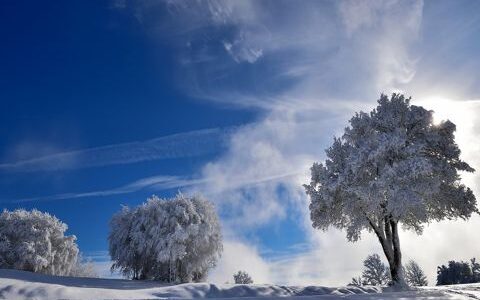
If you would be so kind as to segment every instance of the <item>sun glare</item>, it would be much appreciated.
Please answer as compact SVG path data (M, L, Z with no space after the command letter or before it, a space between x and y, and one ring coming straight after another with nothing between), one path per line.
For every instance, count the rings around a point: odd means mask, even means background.
M456 126L456 131L455 133L456 141L462 149L462 157L471 157L477 149L471 142L472 138L475 134L474 120L476 119L475 113L480 102L479 100L465 100L461 101L448 99L443 97L431 97L415 101L413 104L422 106L426 109L434 111L433 118L433 123L438 126L442 121L451 120Z
M458 114L461 114L464 109L463 105L462 105L456 101L451 100L446 98L436 96L420 100L417 104L421 105L426 109L434 111L433 116L433 124L438 125L443 121L450 120L456 123L455 121L458 121Z

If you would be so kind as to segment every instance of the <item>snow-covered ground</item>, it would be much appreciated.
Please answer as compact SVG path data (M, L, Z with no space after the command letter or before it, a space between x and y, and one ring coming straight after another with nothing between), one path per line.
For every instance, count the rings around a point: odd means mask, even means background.
M80 278L50 276L14 270L0 270L0 299L147 299L182 298L237 298L248 299L261 298L266 300L282 297L293 297L297 300L316 299L433 299L480 299L480 284L461 285L440 287L427 287L413 291L401 292L390 292L374 287L351 287L331 288L319 286L300 287L296 286L262 285L242 285L226 284L218 285L206 283L173 285L163 285L152 281L145 282L114 279Z

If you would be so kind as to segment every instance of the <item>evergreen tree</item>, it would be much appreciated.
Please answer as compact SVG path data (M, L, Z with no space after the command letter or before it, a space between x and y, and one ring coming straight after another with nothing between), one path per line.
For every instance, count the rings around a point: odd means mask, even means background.
M233 275L234 280L235 284L252 284L253 282L252 278L250 276L247 272L243 271L239 271Z
M428 285L427 277L423 271L420 267L415 261L411 260L405 265L405 278L407 282L410 286L424 286Z
M362 284L367 285L382 286L388 284L390 280L389 271L385 264L381 260L379 254L374 254L369 256L363 261L364 269L362 275Z

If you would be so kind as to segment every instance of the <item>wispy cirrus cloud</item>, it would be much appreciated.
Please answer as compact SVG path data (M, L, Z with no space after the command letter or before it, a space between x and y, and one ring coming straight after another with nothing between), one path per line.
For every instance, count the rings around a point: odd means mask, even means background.
M92 198L133 193L138 191L145 190L155 192L177 188L182 188L188 192L194 193L206 186L216 184L216 177L209 178L201 177L195 178L178 176L158 175L139 179L127 184L121 186L108 189L80 192L74 192L49 195L42 195L26 197L14 199L0 199L0 203L12 203L35 202L45 201L66 200L82 198ZM258 176L246 178L237 178L228 185L220 187L221 191L232 190L245 187L254 186L268 182L274 182L283 180L286 178L297 176L299 172L292 171L286 173L272 174L265 176Z
M147 161L198 156L218 152L224 147L227 138L234 128L213 128L193 131L170 135L143 141L130 142L64 152L52 154L35 158L0 164L0 172L20 172L53 171L77 169L97 167L121 164L128 164Z
M73 192L42 196L42 195L13 199L8 199L0 200L0 203L13 203L36 202L44 201L65 200L84 198L89 198L102 197L106 196L127 194L147 189L154 191L157 191L175 188L186 187L204 182L203 180L199 180L183 178L176 176L153 176L151 177L143 178L122 186L108 189L82 192Z

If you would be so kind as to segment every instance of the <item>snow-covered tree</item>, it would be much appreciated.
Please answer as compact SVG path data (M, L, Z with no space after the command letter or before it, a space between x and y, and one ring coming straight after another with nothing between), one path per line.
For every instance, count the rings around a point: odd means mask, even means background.
M126 276L135 279L154 279L169 282L196 282L205 279L208 270L214 266L222 251L222 240L220 224L214 206L207 200L199 196L187 197L179 193L175 198L167 200L153 196L145 203L133 209L124 207L120 212L114 215L111 221L111 231L109 237L109 250L113 261L112 270L118 269Z
M407 283L411 286L424 286L428 285L427 277L423 271L420 267L415 261L411 260L405 265L404 272L405 270L405 278Z
M346 230L348 240L353 242L359 239L363 230L373 231L378 238L389 264L393 284L401 288L406 286L403 275L399 233L399 224L418 233L422 233L424 223L457 218L467 219L474 213L478 213L475 196L471 190L460 182L459 171L474 172L473 168L460 159L460 150L454 140L455 124L447 120L437 124L433 124L432 111L410 104L410 99L398 94L393 94L391 98L382 95L378 101L378 106L370 113L359 112L353 117L341 138L335 138L331 147L326 150L327 160L323 163L314 163L311 169L311 183L305 186L307 194L311 197L310 210L313 227L326 231L331 226Z
M76 264L79 250L75 242L76 236L64 236L67 226L55 217L47 213L43 213L37 210L27 211L22 209L18 209L13 211L4 210L0 215L0 268L16 269L54 275L70 275L72 270Z
M390 280L389 270L381 260L379 254L374 254L369 256L363 261L364 269L362 275L362 281L363 285L367 285L382 286L387 284Z
M233 277L235 284L252 284L253 282L252 278L250 276L247 272L241 270L239 271L233 275Z

